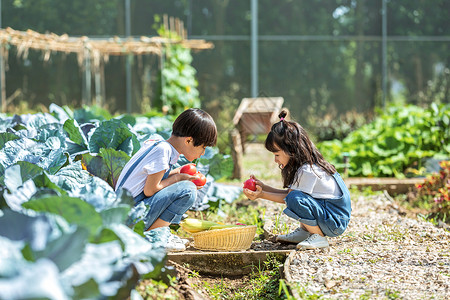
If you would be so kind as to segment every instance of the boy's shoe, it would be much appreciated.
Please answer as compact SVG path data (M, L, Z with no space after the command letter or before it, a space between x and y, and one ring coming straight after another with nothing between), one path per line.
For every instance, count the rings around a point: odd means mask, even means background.
M151 243L153 248L164 248L167 243L170 236L170 228L168 227L160 227L150 230L144 231L144 235L146 240Z
M185 239L181 239L181 238L175 235L171 234L168 239L168 241L165 247L165 249L169 252L179 252L184 251L186 250L186 246L189 242L189 241Z
M324 235L323 237L318 234L313 234L308 237L308 238L301 242L297 244L296 248L299 249L310 249L325 248L329 247L329 244L327 239Z
M300 227L299 227L292 232L284 235L279 235L276 237L276 241L279 242L290 243L294 243L296 244L301 242L308 238L311 234L309 232Z
M144 232L145 238L151 243L153 248L165 248L165 250L169 252L172 251L186 251L186 246L189 242L188 240L179 238L179 237L170 233L170 227L160 227L155 229Z

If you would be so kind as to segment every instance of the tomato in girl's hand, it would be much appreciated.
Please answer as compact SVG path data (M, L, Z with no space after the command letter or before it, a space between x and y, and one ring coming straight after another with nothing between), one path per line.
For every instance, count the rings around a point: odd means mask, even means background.
M205 185L207 180L206 179L205 175L201 174L203 173L198 172L195 174L193 174L199 178L192 180L193 183L197 186L203 186Z
M180 173L185 173L191 175L195 175L197 172L197 170L194 164L187 164L182 167L181 166Z
M253 191L256 191L256 181L252 178L249 179L244 182L244 188L249 189Z

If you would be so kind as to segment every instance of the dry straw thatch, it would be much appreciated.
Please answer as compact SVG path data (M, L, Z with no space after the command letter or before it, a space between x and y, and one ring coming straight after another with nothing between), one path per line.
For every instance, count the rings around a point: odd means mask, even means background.
M48 61L52 52L77 53L80 66L86 57L90 57L97 61L101 57L107 62L109 55L136 55L151 54L162 55L162 46L170 44L177 43L181 44L185 47L195 50L201 50L213 48L213 44L202 40L188 40L183 38L175 39L170 39L159 37L149 37L143 36L138 39L122 39L116 36L109 39L91 39L85 36L76 38L67 36L67 34L59 35L52 33L42 34L32 30L22 31L18 31L10 28L0 29L0 42L2 46L11 45L17 47L18 56L27 58L29 49L40 50L44 52L44 61ZM180 33L184 35L184 28ZM2 52L6 55L5 51Z
M53 53L61 52L67 54L72 53L76 54L78 63L82 70L88 73L91 72L103 77L103 64L109 61L109 56L134 55L138 56L148 54L163 56L163 52L164 47L172 44L181 44L183 47L194 50L204 50L213 48L213 44L202 40L190 40L186 38L186 32L182 21L172 17L168 18L166 14L164 17L164 25L165 29L170 31L170 38L160 37L152 37L142 36L139 38L130 37L125 39L115 36L108 39L93 39L86 36L78 37L71 37L66 34L60 35L52 33L41 34L32 30L22 31L15 30L11 28L0 29L0 111L4 112L8 102L6 98L5 85L5 72L8 68L8 58L10 45L17 48L17 56L27 60L30 48L32 49L43 52L43 60L48 61ZM90 77L86 76L86 82L89 82Z

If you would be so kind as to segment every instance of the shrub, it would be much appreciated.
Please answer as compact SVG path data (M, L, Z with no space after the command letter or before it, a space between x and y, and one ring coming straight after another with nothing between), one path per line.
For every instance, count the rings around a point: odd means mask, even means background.
M343 140L324 141L317 145L324 156L337 167L339 172L343 172L343 153L349 153L349 176L382 177L390 177L405 178L404 172L409 168L414 167L420 170L424 161L429 158L450 157L450 105L433 103L428 109L411 105L402 106L394 105L387 107L385 111L372 122L351 133Z
M428 176L427 177L422 184L416 184L417 191L416 196L416 201L424 201L432 204L432 209L431 214L435 217L444 221L450 221L448 218L450 214L450 161L441 161L440 164L441 170Z

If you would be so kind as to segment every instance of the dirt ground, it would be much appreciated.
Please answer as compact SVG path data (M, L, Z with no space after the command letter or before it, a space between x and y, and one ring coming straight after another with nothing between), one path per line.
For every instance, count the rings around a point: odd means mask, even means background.
M296 251L289 257L288 279L297 294L318 295L328 299L450 299L450 233L447 225L441 224L445 229L416 218L412 218L386 194L352 199L352 219L346 232L341 236L329 239L331 245L328 250Z
M412 214L402 209L388 194L379 194L374 196L362 196L352 199L352 219L347 231L341 236L329 239L331 247L325 250L312 250L296 251L294 245L275 243L273 233L276 219L293 229L298 224L279 214L283 207L277 204L267 203L265 233L265 240L252 242L252 250L273 250L292 249L285 271L285 275L295 297L320 297L330 299L450 299L450 235L448 225L436 226L428 222L414 218ZM232 278L201 276L192 276L192 270L179 266L180 274L179 292L187 299L210 299L203 288L206 283L210 285L221 284L238 289L246 285L248 280L247 276Z

